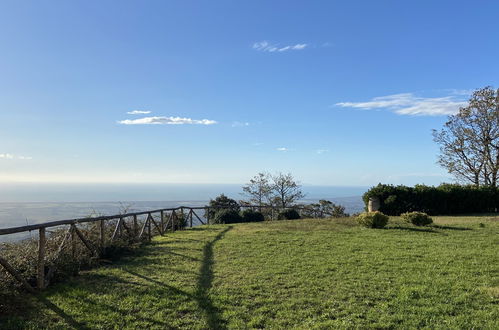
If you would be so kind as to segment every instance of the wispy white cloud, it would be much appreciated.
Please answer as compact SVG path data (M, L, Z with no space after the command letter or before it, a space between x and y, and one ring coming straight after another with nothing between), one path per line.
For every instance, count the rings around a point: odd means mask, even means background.
M135 119L129 119L118 121L119 124L130 125L181 125L186 124L207 125L212 125L217 123L216 121L212 120L205 119L197 120L189 118L177 117L154 116L152 117L146 117Z
M353 108L365 110L376 109L387 109L401 115L432 116L436 116L449 115L457 113L460 107L465 106L466 102L461 95L454 94L449 96L439 97L420 97L416 96L412 93L393 94L392 95L377 97L365 102L341 102L334 105L347 108Z
M320 149L316 150L316 153L319 154L323 154L329 152L329 150L327 149Z
M285 152L286 152L290 150L291 149L289 149L285 147L280 147L275 149L278 151Z
M13 160L11 159L26 160L30 160L33 158L29 156L15 155L8 153L1 153L0 155L0 159L6 159Z
M152 112L150 111L138 110L135 110L127 112L127 114L135 115L138 114L149 114Z
M299 44L289 45L282 46L278 44L272 44L267 41L262 41L260 42L256 42L254 43L252 48L259 51L268 52L282 52L294 50L301 50L305 49L308 45L309 44L303 43Z
M2 153L1 155L0 153L0 158L3 159L14 159L14 156L12 154L6 153Z
M248 122L242 122L236 121L234 122L233 122L231 126L234 127L245 127L250 126L250 123Z

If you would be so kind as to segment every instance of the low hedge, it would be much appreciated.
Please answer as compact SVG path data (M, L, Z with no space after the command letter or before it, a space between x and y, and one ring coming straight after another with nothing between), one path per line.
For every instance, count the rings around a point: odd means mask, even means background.
M430 215L445 215L475 213L487 213L496 212L499 208L499 192L498 188L486 186L477 187L469 185L447 184L442 184L438 186L434 186L418 185L411 187L401 185L397 186L384 184L379 184L371 188L363 195L363 200L367 209L369 198L376 197L380 199L380 206L379 210L385 214L396 216L408 212L418 211L426 213Z

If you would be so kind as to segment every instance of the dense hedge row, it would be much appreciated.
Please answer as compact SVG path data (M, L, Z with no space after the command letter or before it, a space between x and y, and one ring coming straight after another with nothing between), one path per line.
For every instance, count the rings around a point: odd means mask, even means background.
M419 185L411 187L401 185L397 186L383 184L379 184L368 191L362 196L367 209L368 202L370 197L379 197L380 201L380 211L388 215L399 215L406 212L417 211L424 212L431 215L444 215L474 213L496 212L499 207L499 189L485 186L477 187L468 185L448 184L443 184L437 187L433 186Z

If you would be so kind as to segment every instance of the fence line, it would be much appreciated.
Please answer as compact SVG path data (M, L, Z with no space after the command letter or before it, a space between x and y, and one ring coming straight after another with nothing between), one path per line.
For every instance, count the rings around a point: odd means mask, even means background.
M106 216L91 217L54 221L44 223L0 229L0 236L24 232L38 231L38 252L36 266L36 289L41 290L48 286L55 272L55 263L61 255L66 246L71 243L73 260L76 258L76 246L79 240L93 257L102 257L108 244L124 237L124 232L128 233L128 245L145 240L150 241L155 233L162 236L168 231L173 232L188 226L193 228L193 220L194 216L202 225L209 224L210 209L217 209L225 207L196 207L180 206L173 208L168 208ZM46 263L47 228L69 226L57 249L51 265L47 267ZM35 288L4 258L0 254L0 265L18 282L29 292L36 292ZM96 244L79 229L78 225L98 222L98 237ZM106 237L106 221L118 220L110 237ZM240 208L262 209L271 208L273 217L276 207L272 206L244 205L239 205ZM206 217L206 222L195 212L204 209ZM139 229L138 216L148 215ZM160 215L159 221L152 215ZM126 222L131 218L131 223ZM186 215L184 210L188 210ZM299 209L301 207L293 207ZM183 223L179 223L182 219Z

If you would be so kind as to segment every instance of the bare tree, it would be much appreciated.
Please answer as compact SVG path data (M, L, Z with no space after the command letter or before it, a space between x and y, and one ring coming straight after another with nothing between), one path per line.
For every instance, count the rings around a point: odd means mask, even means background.
M271 189L270 184L270 175L266 173L259 173L253 177L243 188L244 193L250 198L250 202L259 206L261 212L261 207L270 201L270 193Z
M440 145L440 152L438 163L443 167L459 181L471 183L477 186L484 185L496 187L499 173L499 90L494 90L490 86L474 91L467 106L460 108L458 114L449 116L448 120L440 131L433 130L434 141Z
M301 191L301 186L296 182L291 173L285 174L279 173L271 176L271 185L270 183L272 199L274 203L282 208L288 207L306 195Z

